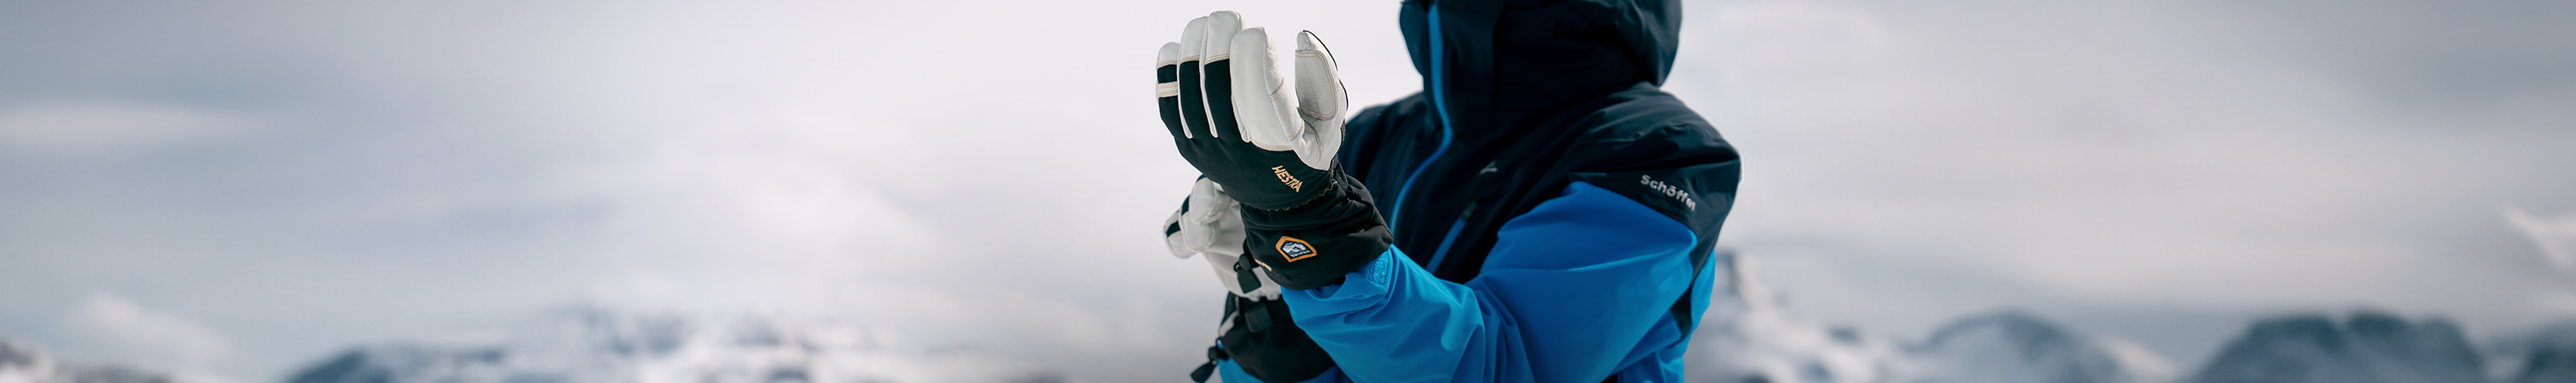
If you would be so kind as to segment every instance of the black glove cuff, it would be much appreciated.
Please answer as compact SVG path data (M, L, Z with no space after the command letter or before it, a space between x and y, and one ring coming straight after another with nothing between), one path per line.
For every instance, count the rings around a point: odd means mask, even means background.
M1335 187L1315 199L1298 206L1281 210L1243 209L1242 213L1247 231L1244 248L1278 285L1289 289L1311 289L1341 283L1344 275L1360 268L1384 252L1391 242L1391 234L1376 210L1370 196L1357 180L1336 172Z

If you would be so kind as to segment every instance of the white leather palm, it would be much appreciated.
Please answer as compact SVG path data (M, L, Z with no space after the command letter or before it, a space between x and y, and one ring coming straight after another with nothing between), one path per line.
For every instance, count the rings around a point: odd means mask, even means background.
M1330 170L1343 140L1348 105L1346 90L1338 78L1337 65L1325 44L1309 30L1296 34L1296 47L1286 65L1272 53L1272 42L1264 27L1242 28L1242 17L1234 11L1219 11L1191 21L1178 42L1166 44L1158 53L1158 65L1177 62L1230 60L1231 96L1238 132L1183 132L1186 137L1204 133L1219 137L1234 136L1270 151L1294 151L1305 165L1318 170ZM1284 78L1280 70L1283 66L1294 69L1295 79Z

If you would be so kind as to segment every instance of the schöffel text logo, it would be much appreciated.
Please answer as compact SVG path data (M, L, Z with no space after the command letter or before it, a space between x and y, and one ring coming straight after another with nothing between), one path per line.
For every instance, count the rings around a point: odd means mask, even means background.
M1648 188L1666 196L1678 200L1684 204L1688 210L1696 211L1696 201L1689 193L1681 189L1651 178L1651 176L1641 175L1641 184Z

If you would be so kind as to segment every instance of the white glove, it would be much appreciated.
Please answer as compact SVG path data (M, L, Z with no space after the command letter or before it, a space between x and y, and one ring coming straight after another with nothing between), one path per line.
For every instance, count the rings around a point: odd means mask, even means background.
M1244 250L1242 245L1246 234L1239 211L1241 205L1225 194L1217 183L1206 179L1199 179L1181 208L1166 220L1167 247L1175 257L1186 259L1194 255L1202 256L1214 271L1219 284L1235 295L1256 300L1279 298L1280 290L1265 274L1255 271L1242 273L1254 276L1260 283L1258 288L1247 292L1242 287L1235 267Z
M1346 91L1337 77L1334 60L1313 32L1297 33L1292 60L1297 75L1292 84L1282 79L1283 62L1272 54L1271 40L1263 27L1244 28L1239 13L1221 11L1189 21L1179 41L1165 44L1158 50L1156 103L1179 153L1205 176L1231 187L1238 200L1259 209L1277 210L1297 206L1333 189L1336 155L1344 139L1347 104Z

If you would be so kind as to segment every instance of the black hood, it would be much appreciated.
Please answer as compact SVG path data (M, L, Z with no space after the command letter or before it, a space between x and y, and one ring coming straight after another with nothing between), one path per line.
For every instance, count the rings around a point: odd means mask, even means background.
M1681 12L1678 0L1568 0L1442 1L1418 0L1405 3L1400 22L1415 67L1425 77L1424 88L1456 115L1488 110L1523 110L1557 107L1598 97L1645 82L1661 86L1677 53ZM1442 68L1433 69L1434 37L1441 38ZM1437 7L1439 32L1431 31L1433 7ZM1433 76L1446 76L1446 82L1433 82Z

